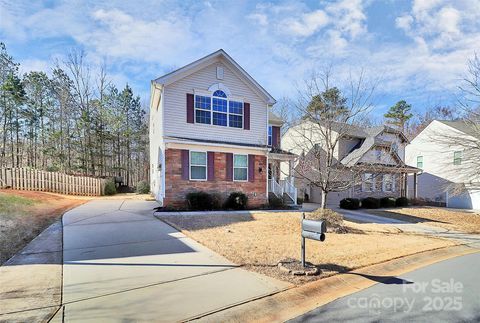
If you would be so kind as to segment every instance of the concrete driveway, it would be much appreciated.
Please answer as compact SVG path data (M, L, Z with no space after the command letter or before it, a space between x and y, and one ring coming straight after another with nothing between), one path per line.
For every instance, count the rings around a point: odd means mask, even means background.
M152 209L157 203L137 200L95 200L66 213L63 218L64 231L63 272L63 308L58 312L53 321L61 321L63 316L65 322L152 321L181 321L205 315L233 305L280 291L288 287L286 283L243 270L222 257L192 240L168 225L153 217Z

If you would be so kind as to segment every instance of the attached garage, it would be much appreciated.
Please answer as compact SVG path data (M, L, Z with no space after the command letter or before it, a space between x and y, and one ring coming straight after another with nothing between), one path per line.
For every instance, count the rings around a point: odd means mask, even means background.
M330 192L327 197L327 207L330 208L338 208L341 199L348 197L348 191L343 191L341 192ZM322 194L323 194L320 188L314 186L310 186L310 202L316 203L320 204L321 202Z
M447 207L453 208L468 209L480 209L480 190L468 190L461 194L449 196L448 198Z

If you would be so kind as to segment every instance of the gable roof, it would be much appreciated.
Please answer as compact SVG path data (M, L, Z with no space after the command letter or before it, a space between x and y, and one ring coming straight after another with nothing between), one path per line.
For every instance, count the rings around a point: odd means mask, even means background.
M475 123L470 124L465 121L459 120L455 121L439 120L435 120L455 129L462 132L466 134L480 139L480 124L473 124Z
M240 73L254 90L260 94L267 101L270 106L276 103L276 100L257 82L232 58L222 49L216 51L178 69L164 75L152 81L159 84L167 85L177 81L177 80L193 73L200 69L209 65L216 60L223 58L232 65L235 69L239 71Z
M279 124L283 125L284 124L284 120L276 115L271 111L269 111L268 119L269 123Z
M397 134L401 136L407 143L408 141L401 131L395 129L385 125L383 126L374 127L366 128L361 128L357 126L350 126L358 128L357 134L365 133L364 137L359 137L363 139L360 144L353 147L349 154L344 157L341 161L342 164L346 166L351 167L358 163L361 158L371 149L376 146L391 146L391 143L376 137L384 132ZM393 151L395 157L403 163L398 155Z

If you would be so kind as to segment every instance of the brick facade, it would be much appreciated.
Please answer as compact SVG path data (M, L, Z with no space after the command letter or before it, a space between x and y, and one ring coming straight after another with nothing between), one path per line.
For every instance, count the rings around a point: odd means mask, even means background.
M254 166L255 173L253 182L226 181L226 153L222 152L214 152L214 180L210 181L191 181L182 179L181 149L166 149L165 154L165 191L164 206L184 207L186 194L193 191L203 191L218 194L224 200L231 192L238 191L245 193L248 197L249 208L258 207L268 202L266 191L267 187L267 167L266 156L259 155L255 155ZM260 173L259 168L263 171Z

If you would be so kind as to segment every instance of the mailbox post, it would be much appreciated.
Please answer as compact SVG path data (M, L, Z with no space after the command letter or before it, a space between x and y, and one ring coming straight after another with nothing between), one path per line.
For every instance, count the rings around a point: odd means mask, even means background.
M303 267L305 267L305 240L306 238L318 241L324 241L326 237L325 235L326 229L326 222L322 221L306 220L305 217L305 213L302 214L301 229L302 229L301 236L301 262Z

